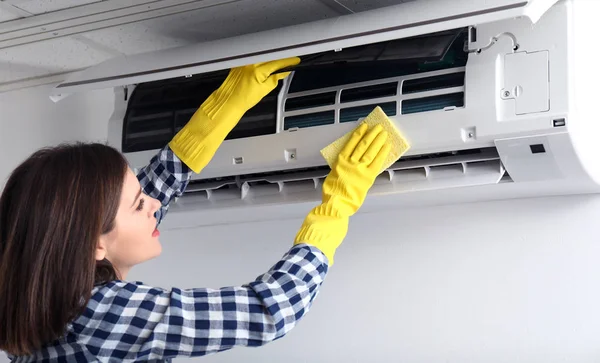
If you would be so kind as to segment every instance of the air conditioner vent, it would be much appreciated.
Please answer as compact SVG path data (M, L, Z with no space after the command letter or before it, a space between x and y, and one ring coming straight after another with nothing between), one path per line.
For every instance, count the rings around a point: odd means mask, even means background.
M491 184L509 181L495 148L484 148L413 156L400 159L378 177L372 190L374 192L401 192ZM278 198L293 198L308 193L318 197L320 187L330 170L328 166L307 169L299 169L267 173L241 175L224 178L191 181L183 198L193 194L196 200L200 199L209 202L226 199L235 199L246 202L259 201L262 197L272 201Z

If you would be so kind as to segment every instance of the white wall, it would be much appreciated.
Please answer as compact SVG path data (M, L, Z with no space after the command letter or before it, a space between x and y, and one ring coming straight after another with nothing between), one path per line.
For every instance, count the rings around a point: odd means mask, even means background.
M336 257L336 264L332 269L311 312L286 338L260 349L237 349L209 357L208 362L543 362L597 362L600 356L597 338L600 334L600 247L597 227L600 216L600 198L571 197L452 206L360 215L353 219L348 237ZM289 246L302 220L298 219L181 230L165 231L162 236L164 251L162 257L134 270L131 277L166 287L218 287L247 282L270 267Z
M352 220L349 236L339 251L333 267L311 312L286 338L260 349L237 349L206 358L207 362L470 362L594 362L600 355L597 339L600 334L600 249L596 230L600 216L600 197L570 197L488 203L407 210L359 215ZM164 252L160 258L135 269L129 277L164 287L217 287L248 282L266 270L289 248L302 218L255 223L169 230L169 219L177 218L177 213L171 213L165 222L162 237ZM105 138L107 120L112 108L111 92L99 92L66 100L56 105L45 99L47 88L41 88L0 95L0 178L4 178L17 163L38 147L71 139L94 140ZM40 130L43 134L27 139L28 134Z
M0 186L4 184L5 179L13 168L35 150L41 147L75 140L88 141L105 141L107 134L107 122L113 110L113 90L94 91L84 95L73 95L56 104L49 99L51 86L41 86L33 88L24 89L12 92L0 93Z

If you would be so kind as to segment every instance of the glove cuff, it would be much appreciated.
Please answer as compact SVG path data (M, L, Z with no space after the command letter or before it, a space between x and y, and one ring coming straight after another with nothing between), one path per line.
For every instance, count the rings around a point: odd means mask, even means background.
M197 174L206 166L206 158L204 154L205 150L204 138L200 137L193 129L186 126L176 134L174 138L169 142L169 146L178 158Z
M313 246L321 250L328 259L330 265L333 265L335 251L343 241L347 233L349 221L348 217L336 217L320 214L323 205L316 208L307 216L294 241L294 245L305 243Z

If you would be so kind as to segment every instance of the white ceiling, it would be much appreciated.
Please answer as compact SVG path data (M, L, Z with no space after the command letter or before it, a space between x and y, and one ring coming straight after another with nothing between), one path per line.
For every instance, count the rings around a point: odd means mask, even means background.
M312 21L397 4L408 0L177 0L0 0L0 91L19 87L27 80L43 78L40 82L49 77L74 71L96 64L112 57L163 49ZM168 15L163 15L159 11L172 12ZM151 7L162 9L149 11Z

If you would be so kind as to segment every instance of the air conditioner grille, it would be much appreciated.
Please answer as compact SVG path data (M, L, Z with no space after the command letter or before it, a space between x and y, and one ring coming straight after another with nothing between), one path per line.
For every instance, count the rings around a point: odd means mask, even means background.
M286 130L297 128L302 128L319 126L331 124L335 123L335 111L331 110L332 111L327 111L314 113L310 113L296 116L291 116L287 117L285 121L284 128Z
M341 102L344 103L386 97L392 97L397 95L398 86L398 82L391 82L389 83L379 84L372 86L360 87L358 88L344 89L341 94Z
M388 116L403 115L442 110L451 110L464 107L465 103L465 67L460 67L416 74L390 79L378 80L354 84L348 84L334 88L318 89L305 92L288 94L285 101L286 107L283 113L283 130L312 127L338 123L353 122L367 116L376 106L380 106ZM400 84L404 92L399 92Z
M482 148L467 150L414 156L401 159L379 175L373 188L374 192L400 192L459 187L475 185L495 184L510 181L495 148ZM241 201L255 201L263 197L274 198L289 198L296 193L320 193L319 189L330 170L327 165L313 168L241 175L224 178L191 181L184 195L192 194L207 201L212 202L224 199L237 199Z
M387 116L395 116L397 113L397 102L386 102L388 103L374 104L368 105L342 109L340 112L340 122L343 123L348 122L352 122L364 117L368 116L369 112L370 114L376 106L380 106Z
M411 114L437 110L442 110L450 108L464 107L464 92L452 93L454 94L439 95L421 98L406 100L402 101L402 114Z
M335 102L336 92L329 92L325 93L305 96L303 97L290 98L286 100L285 107L285 111L291 111L322 106L332 105L336 103Z
M464 86L465 72L457 72L455 73L445 74L437 76L422 78L418 78L404 81L402 85L402 94L409 94L447 88Z

